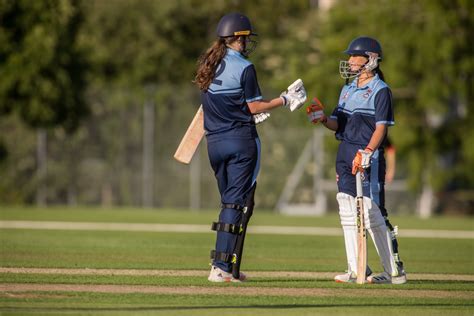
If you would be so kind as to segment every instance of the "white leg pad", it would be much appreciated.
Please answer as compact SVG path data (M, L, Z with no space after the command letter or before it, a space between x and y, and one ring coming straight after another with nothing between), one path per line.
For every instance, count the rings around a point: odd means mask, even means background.
M366 216L366 226L373 241L378 254L385 272L392 276L396 276L398 272L395 260L393 254L391 234L385 223L384 219L377 204L373 202L368 198L364 196L364 208L367 209Z
M371 227L386 226L385 221L379 208L377 204L373 202L370 198L364 196L363 199L364 208L365 222L366 229L373 228Z
M356 215L356 209L355 198L345 193L340 192L336 196L339 206L339 213L344 235L346 253L348 265L348 269L349 273L353 272L356 273L357 269L357 238Z

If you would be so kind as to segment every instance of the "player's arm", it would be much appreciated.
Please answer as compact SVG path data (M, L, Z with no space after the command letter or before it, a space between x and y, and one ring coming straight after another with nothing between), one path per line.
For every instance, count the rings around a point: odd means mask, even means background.
M302 106L306 100L306 92L301 78L297 80L289 86L287 90L283 92L280 97L269 100L265 100L261 97L261 93L255 69L253 65L250 65L243 71L241 80L244 91L244 95L246 96L246 101L249 109L252 114L256 114L266 112L278 107L283 106L287 107L292 111Z
M373 151L379 148L387 133L389 126L394 125L394 118L392 106L392 96L389 87L382 89L375 95L375 106L376 112L375 114L376 128L371 138L367 147L373 150Z
M371 149L374 151L379 148L379 147L383 140L387 132L387 126L384 124L377 124L374 133L373 133L368 145L366 146Z
M373 152L379 148L387 132L387 127L394 124L394 120L392 106L392 98L390 88L385 88L376 93L375 100L375 107L376 111L375 115L376 127L366 148L357 152L355 158L354 156L352 173L356 174L357 170L361 168L366 169L370 167Z
M279 97L280 98L275 98L271 100L260 100L247 103L250 111L253 115L254 114L265 112L284 105L284 103L283 99Z
M333 119L329 117L327 117L325 121L322 121L322 124L327 128L333 131L337 131L338 127L338 123L336 119Z

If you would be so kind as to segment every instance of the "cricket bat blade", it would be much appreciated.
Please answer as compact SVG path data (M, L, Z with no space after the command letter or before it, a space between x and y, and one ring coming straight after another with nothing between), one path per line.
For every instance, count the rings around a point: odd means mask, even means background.
M173 157L178 161L185 164L189 164L197 149L205 133L204 126L204 115L203 110L201 105L195 115L187 130L180 143Z

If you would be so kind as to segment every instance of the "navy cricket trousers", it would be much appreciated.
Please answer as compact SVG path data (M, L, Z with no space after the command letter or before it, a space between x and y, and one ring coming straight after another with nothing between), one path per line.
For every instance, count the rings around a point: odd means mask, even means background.
M381 209L385 207L385 193L384 189L385 177L385 170L386 166L383 149L378 149L373 154L371 158L371 166L364 172L362 184L364 196L371 198ZM336 172L338 191L356 197L356 184L355 175L352 174L352 162L358 150L366 148L364 146L350 143L342 141L339 146L336 161Z
M253 139L243 138L214 138L208 141L208 156L216 177L221 198L221 204L234 204L245 206L248 197L256 180L259 168L260 150L260 142L258 137ZM237 235L227 232L217 231L216 252L232 253L235 246ZM242 217L242 211L229 208L223 208L220 213L219 218L219 222L234 224L239 224ZM214 260L214 265L225 271L231 272L231 263L226 263L218 260Z

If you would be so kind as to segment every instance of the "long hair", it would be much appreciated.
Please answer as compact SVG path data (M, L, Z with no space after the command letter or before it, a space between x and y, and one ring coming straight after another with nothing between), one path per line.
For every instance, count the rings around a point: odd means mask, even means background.
M385 78L383 73L379 66L375 69L376 74L378 74L379 78L383 81L385 82Z
M221 38L217 39L207 51L199 57L197 64L198 64L197 73L195 78L193 82L198 86L201 91L207 90L215 76L217 68L226 54L226 46L237 38L233 37L231 38Z

